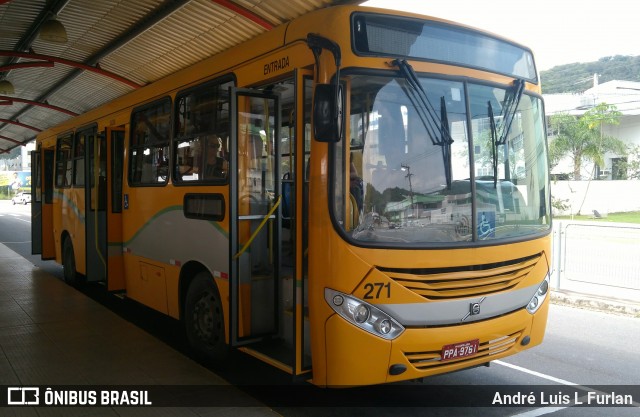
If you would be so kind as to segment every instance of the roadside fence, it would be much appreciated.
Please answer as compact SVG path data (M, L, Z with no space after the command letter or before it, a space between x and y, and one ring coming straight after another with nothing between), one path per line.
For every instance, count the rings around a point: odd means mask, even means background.
M578 292L601 297L624 299L640 303L640 225L621 223L602 223L571 221L555 221L553 233L553 259L552 289Z

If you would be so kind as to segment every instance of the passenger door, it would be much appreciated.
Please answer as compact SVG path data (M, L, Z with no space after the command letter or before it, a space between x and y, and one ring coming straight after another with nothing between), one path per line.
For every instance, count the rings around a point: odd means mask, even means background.
M86 167L84 171L86 176L85 181L85 198L86 264L86 277L88 282L105 282L107 278L106 221L107 162L106 147L106 139L104 135L97 135L96 128L80 133L85 135L85 143L87 147L85 154Z
M32 228L31 232L32 242L32 254L40 254L43 260L55 259L56 252L53 229L53 188L54 166L54 150L39 147L37 151L32 152L31 157L33 171L32 175L34 179L32 186Z
M32 181L31 196L31 220L32 218L31 227L32 254L42 254L42 170L41 149L40 147L36 150L31 152Z
M230 311L230 338L232 346L241 346L265 340L278 333L278 281L280 266L280 243L279 234L281 221L280 213L279 138L279 97L253 90L231 88L232 133L231 148L231 202L230 213L231 227L230 252L232 256L231 264Z
M88 148L86 156L87 165L85 170L87 177L85 181L86 187L86 226L87 280L91 282L104 282L109 291L125 290L123 267L122 242L122 191L124 148L124 128L106 128L103 133L96 135L95 129L87 138Z
M121 291L126 289L124 270L122 220L124 164L124 143L125 133L124 126L105 129L107 156L107 205L106 222L107 230L106 234L107 266L107 290L112 291Z

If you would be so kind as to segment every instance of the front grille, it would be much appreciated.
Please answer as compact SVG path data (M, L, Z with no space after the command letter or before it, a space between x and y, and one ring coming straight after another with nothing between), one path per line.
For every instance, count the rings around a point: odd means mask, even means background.
M404 352L405 358L418 370L425 370L434 369L452 364L456 364L470 361L485 357L488 361L492 361L491 356L507 351L513 348L524 331L520 331L494 339L486 341L480 341L477 353L471 356L445 361L441 361L441 350L435 351L413 352Z
M494 293L508 290L517 286L535 266L542 255L538 254L533 256L497 263L465 266L459 267L402 270L398 269L380 268L396 282L401 285L428 300L443 300L483 296Z

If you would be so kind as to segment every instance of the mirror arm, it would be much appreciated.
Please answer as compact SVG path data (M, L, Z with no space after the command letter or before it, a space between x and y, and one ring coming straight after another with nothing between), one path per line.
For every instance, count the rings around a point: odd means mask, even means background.
M307 43L309 47L313 52L316 60L316 64L318 64L319 58L322 52L322 49L326 49L331 52L334 57L334 61L337 69L337 74L339 74L339 70L341 65L341 50L339 45L335 42L327 38L317 34L309 33L307 36Z
M309 33L307 36L307 42L314 55L316 63L316 78L318 78L319 72L319 59L323 49L325 49L332 53L336 67L336 87L339 83L340 78L341 56L341 50L339 45L335 42L327 38L317 34ZM338 97L338 93L336 88L336 100Z
M341 50L339 45L330 39L317 34L309 33L307 36L307 43L314 55L316 67L316 88L314 102L314 121L323 128L314 129L317 140L320 135L325 135L326 141L339 141L341 136L341 124L335 120L342 117L340 101L340 80ZM320 75L320 56L324 49L328 50L333 56L336 69L335 77L330 84L319 83ZM320 106L318 100L318 93L320 87L324 88L323 96L329 101L325 101L325 106ZM320 109L330 116L328 117L315 117L322 113L315 113L316 109ZM332 88L333 92L327 92L325 87ZM333 99L328 98L332 95ZM326 139L329 137L333 139Z

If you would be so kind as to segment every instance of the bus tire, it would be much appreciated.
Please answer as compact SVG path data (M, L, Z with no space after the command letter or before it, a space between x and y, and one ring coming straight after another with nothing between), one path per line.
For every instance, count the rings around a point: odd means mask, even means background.
M79 276L76 270L76 266L73 245L70 238L68 237L64 239L63 248L63 273L64 281L68 284L73 286L78 285L79 281Z
M199 272L194 278L188 288L185 301L184 322L186 334L190 345L198 356L211 365L220 366L224 364L229 355L229 348L225 341L225 333L224 318L221 299L216 285L210 274L206 272Z

